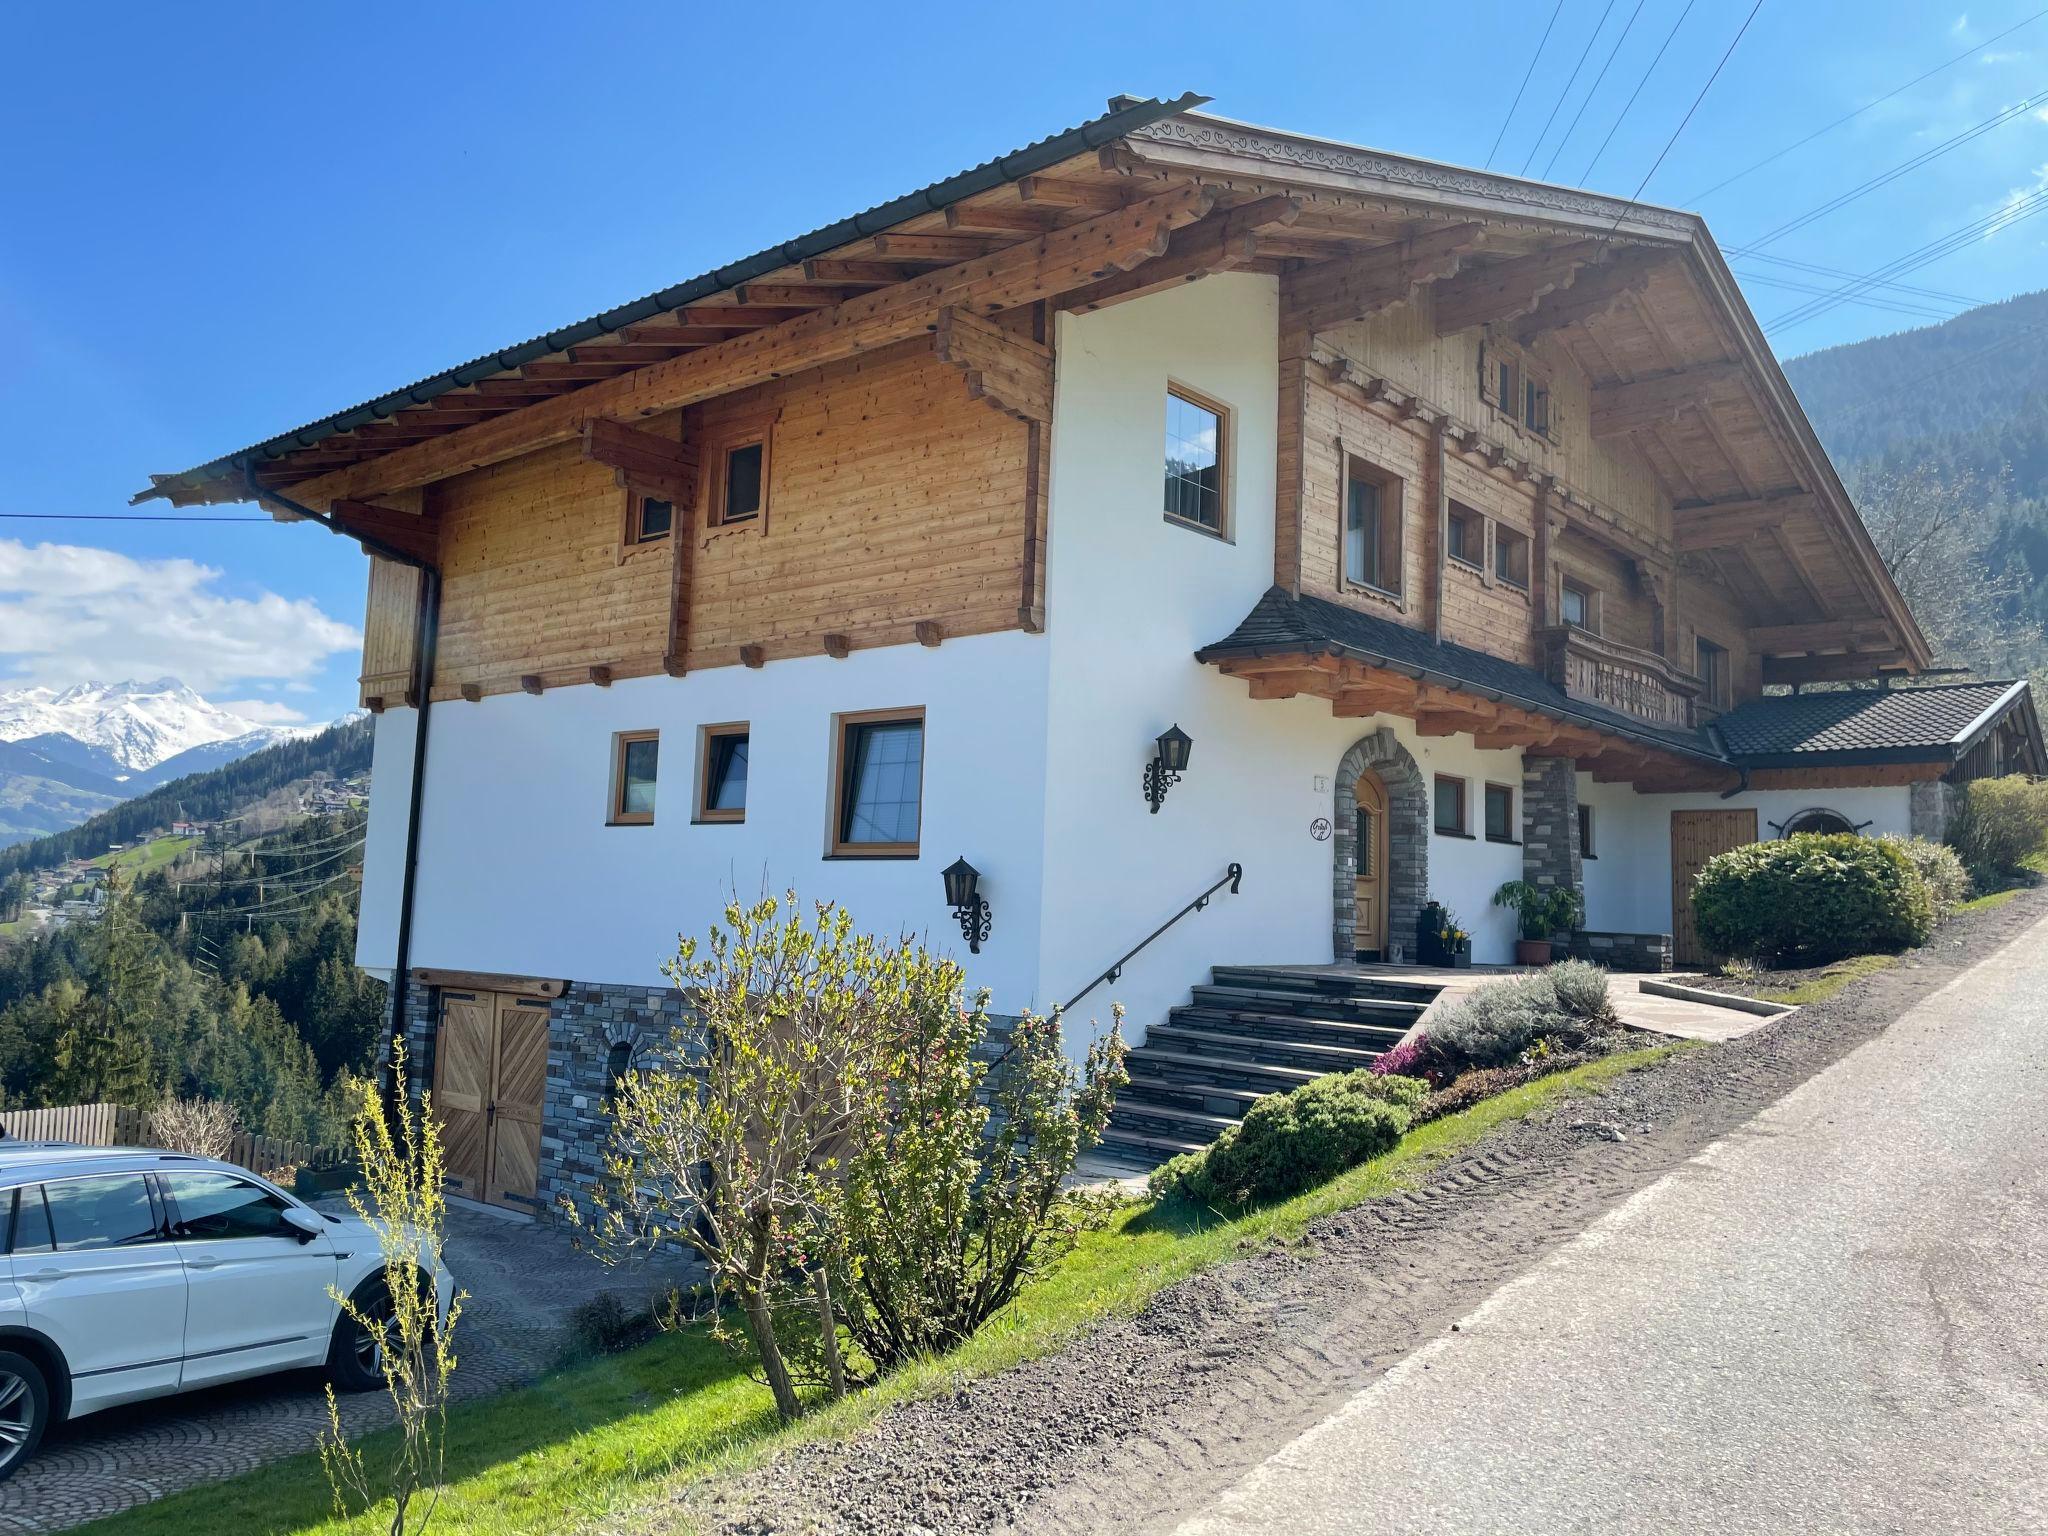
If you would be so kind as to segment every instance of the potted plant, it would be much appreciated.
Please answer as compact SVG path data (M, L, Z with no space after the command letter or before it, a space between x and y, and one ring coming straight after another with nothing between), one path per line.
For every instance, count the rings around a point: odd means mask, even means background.
M1441 908L1441 926L1437 934L1442 956L1441 962L1455 968L1469 968L1472 962L1470 933L1460 926L1454 914L1447 908Z
M1574 888L1562 887L1552 891L1549 917L1550 957L1551 961L1561 961L1570 957L1571 934L1583 925L1585 918L1585 906L1582 894Z
M1515 947L1515 964L1523 966L1540 966L1550 964L1553 954L1552 936L1561 917L1569 926L1573 909L1582 910L1577 893L1567 888L1544 888L1523 879L1501 884L1492 897L1493 906L1512 908L1517 915L1519 935Z

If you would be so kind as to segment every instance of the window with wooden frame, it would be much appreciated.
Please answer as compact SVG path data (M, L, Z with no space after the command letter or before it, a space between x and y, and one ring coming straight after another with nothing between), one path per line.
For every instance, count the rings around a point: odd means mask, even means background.
M1164 451L1164 515L1169 521L1191 526L1219 537L1227 537L1229 413L1225 406L1178 385L1170 385L1167 392Z
M833 798L830 853L834 857L915 857L919 850L924 724L923 709L847 713L834 718Z
M1483 347L1480 378L1482 399L1520 428L1554 442L1556 437L1552 397L1546 373L1521 353L1491 342Z
M1709 705L1718 708L1728 708L1730 676L1729 654L1726 649L1702 636L1695 635L1696 658L1695 675L1703 682L1702 698Z
M1515 831L1514 804L1515 790L1510 786L1494 783L1486 783L1484 791L1484 835L1489 842L1516 843Z
M1433 790L1434 829L1437 834L1458 837L1470 837L1467 822L1467 784L1462 778L1439 774L1435 776Z
M1597 857L1594 842L1594 812L1591 806L1582 803L1577 806L1577 831L1579 852L1583 860Z
M1497 522L1494 528L1494 573L1497 580L1527 591L1530 579L1530 537Z
M1357 457L1346 455L1340 570L1342 585L1365 588L1399 599L1402 582L1401 530L1403 518L1402 480Z
M727 427L713 438L708 452L707 519L708 526L742 526L765 523L768 514L772 479L772 419Z
M698 796L694 819L704 823L737 823L745 820L750 751L750 728L746 721L702 726L699 731L697 774Z
M622 732L614 734L608 820L611 825L644 825L653 823L655 812L659 732L650 730Z
M626 515L624 544L629 547L664 541L672 534L674 519L674 505L671 500L630 488L626 493Z
M1446 553L1448 558L1471 568L1483 571L1485 559L1486 519L1476 510L1458 501L1450 501L1446 517Z
M1597 590L1571 577L1560 577L1559 616L1564 624L1595 635L1599 634L1599 595Z

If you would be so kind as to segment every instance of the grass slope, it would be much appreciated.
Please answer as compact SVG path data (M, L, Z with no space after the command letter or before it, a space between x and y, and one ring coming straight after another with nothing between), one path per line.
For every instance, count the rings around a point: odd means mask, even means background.
M956 1353L911 1367L787 1430L777 1425L769 1395L699 1330L668 1336L628 1352L568 1368L522 1390L462 1406L449 1415L448 1484L431 1529L446 1536L516 1536L567 1531L601 1521L616 1531L621 1515L656 1503L690 1480L752 1462L799 1437L848 1435L894 1403L939 1392L961 1377L990 1375L1051 1350L1107 1316L1132 1314L1173 1283L1237 1255L1245 1245L1293 1239L1321 1216L1410 1187L1435 1163L1476 1143L1490 1131L1689 1047L1688 1042L1625 1053L1517 1089L1414 1131L1393 1151L1299 1197L1231 1219L1175 1207L1134 1206L1093 1234ZM275 1536L373 1532L388 1524L388 1513L337 1519L317 1457L300 1455L230 1480L194 1489L80 1529L89 1536ZM372 1463L393 1444L386 1431L361 1442Z

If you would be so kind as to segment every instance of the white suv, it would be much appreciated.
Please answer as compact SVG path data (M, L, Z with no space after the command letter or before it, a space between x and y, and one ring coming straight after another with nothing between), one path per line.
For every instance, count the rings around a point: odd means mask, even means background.
M338 1386L355 1391L378 1386L382 1333L350 1322L332 1293L337 1290L372 1312L387 1306L381 1249L366 1223L319 1213L251 1173L227 1163L166 1152L0 1141L0 1481L30 1457L48 1424L115 1405L285 1369L325 1366ZM444 1315L452 1285L444 1265L432 1277Z

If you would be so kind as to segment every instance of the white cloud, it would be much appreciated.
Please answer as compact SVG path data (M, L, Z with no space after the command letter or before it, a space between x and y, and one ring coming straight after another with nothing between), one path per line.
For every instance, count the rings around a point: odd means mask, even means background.
M263 724L287 725L304 723L307 719L305 713L275 700L257 699L217 701L218 707L241 717Z
M1981 238L1988 241L2020 218L2038 213L2041 205L2037 200L2048 191L2048 162L2035 169L2033 181L2027 185L2012 189L2003 200Z
M217 591L222 571L187 559L146 560L91 546L25 543L0 538L0 662L24 680L55 686L81 681L175 676L203 694L237 683L301 682L318 674L330 656L358 648L362 638L356 628L329 617L311 600L291 599L266 591L245 599Z

